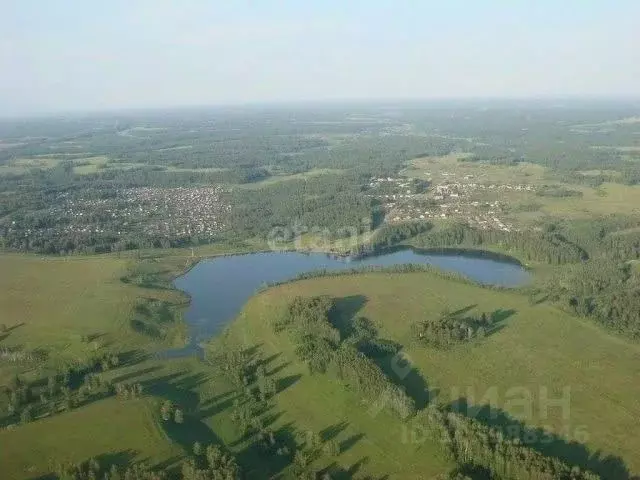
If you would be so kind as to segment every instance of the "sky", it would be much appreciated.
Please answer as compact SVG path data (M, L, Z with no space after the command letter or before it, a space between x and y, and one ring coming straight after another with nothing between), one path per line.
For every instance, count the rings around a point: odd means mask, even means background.
M0 115L134 108L346 100L575 96L640 97L640 0L390 0L272 0L268 1L216 0L120 0L98 1L76 0L0 0Z

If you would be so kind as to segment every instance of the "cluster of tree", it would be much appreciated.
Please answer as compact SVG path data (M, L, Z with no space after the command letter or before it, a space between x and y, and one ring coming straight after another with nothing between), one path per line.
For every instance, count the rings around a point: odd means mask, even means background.
M583 195L581 191L568 189L568 188L557 185L547 185L536 188L536 195L544 197L555 197L559 198L574 197L580 197Z
M374 201L360 192L361 179L357 176L345 174L328 174L308 177L302 180L289 180L266 185L259 189L244 190L236 189L232 194L231 203L233 207L229 217L230 228L240 237L261 236L266 237L277 227L287 229L292 236L314 230L326 229L329 239L338 238L350 234L353 228L359 233L371 227L373 221Z
M184 423L184 413L182 409L169 400L165 400L160 407L160 415L163 421L167 422L172 421L177 424L181 424Z
M268 428L264 426L260 413L268 410L268 402L277 392L277 382L267 371L265 362L259 357L253 358L244 351L239 349L232 345L225 345L223 352L212 361L217 365L221 365L226 375L232 382L236 389L237 395L233 403L231 416L243 435L254 434L262 450L266 453L281 456L287 456L291 453L288 447Z
M174 472L160 468L151 468L147 463L109 464L102 463L94 458L78 463L57 463L52 470L56 480L195 480L237 480L243 477L234 457L224 451L217 445L202 446L197 443L194 447L194 455L182 461L180 467L180 472L177 476Z
M7 421L12 423L18 421L26 423L45 415L54 415L61 411L65 411L86 403L115 393L114 386L108 382L103 381L98 372L103 371L119 364L118 355L107 354L103 356L90 359L65 370L61 373L52 375L45 379L37 379L33 381L28 381L16 375L11 379L4 392L7 399Z
M127 384L121 383L117 383L113 385L114 391L117 397L117 398L125 400L139 398L143 396L144 389L141 383Z
M591 318L607 328L629 338L640 339L640 276L635 270L634 266L626 262L613 262L605 258L592 260L582 265L578 265L558 273L555 278L550 279L541 292L550 299L559 302L575 314Z
M236 480L241 478L241 471L234 457L222 451L220 447L216 445L210 445L205 448L196 442L193 449L194 457L183 462L181 468L182 480Z
M449 456L467 471L483 471L490 478L498 480L543 479L574 480L596 480L601 478L592 472L573 467L554 457L545 456L520 439L507 437L500 430L487 426L476 420L436 406L432 405L415 416L414 424L421 427L444 446ZM448 478L465 478L463 473L457 472Z
M327 373L342 380L365 398L383 402L386 407L403 419L415 413L415 403L407 394L403 388L392 383L372 359L357 349L368 339L371 339L371 332L365 332L369 327L361 326L356 328L358 336L355 340L341 341L341 334L330 322L330 313L334 307L333 299L325 296L318 297L297 297L289 304L286 314L274 324L274 329L278 331L287 330L296 345L295 352L300 359L306 363L311 373Z
M373 251L383 249L398 244L419 234L430 231L434 226L428 221L408 221L394 224L386 223L379 228L372 237L368 246Z
M493 317L483 312L480 316L457 314L445 310L439 316L418 322L413 324L412 329L413 335L416 340L421 343L439 348L447 348L457 344L469 342L475 339L483 339L493 327Z
M397 342L379 338L377 329L370 320L364 317L358 317L353 320L344 342L352 345L369 358L381 358L391 356L395 354L402 348Z
M167 472L151 469L147 464L115 465L117 464L103 465L93 458L84 462L78 463L59 463L52 469L56 480L118 480L122 479L131 480L166 480L168 477Z
M166 338L171 333L175 333L176 327L176 315L172 304L166 301L154 299L144 299L137 302L134 308L135 317L130 320L129 325L132 330L143 335L156 339ZM143 285L148 286L150 285L145 285L143 280Z
M588 255L583 248L576 244L567 240L561 233L555 232L534 231L520 232L510 232L495 230L482 230L461 223L457 223L439 230L418 235L412 243L419 247L426 248L444 248L458 246L464 246L475 247L485 245L500 245L507 248L516 250L528 260L538 261L556 265L583 261L587 259Z

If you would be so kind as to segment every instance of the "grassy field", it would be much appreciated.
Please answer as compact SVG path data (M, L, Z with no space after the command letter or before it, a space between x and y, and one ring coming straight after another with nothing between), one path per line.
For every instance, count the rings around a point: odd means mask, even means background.
M370 318L380 330L380 337L399 341L419 373L402 381L415 398L425 399L425 388L444 405L464 397L470 405L483 405L491 400L502 415L498 418L519 417L528 425L544 428L556 433L553 442L540 446L546 453L559 456L572 463L606 472L619 456L631 471L640 473L640 439L635 433L640 427L640 385L629 381L640 373L640 348L610 336L593 326L545 305L532 306L526 297L512 292L487 290L438 278L428 274L410 274L375 274L301 281L271 289L254 297L231 328L231 336L246 347L259 346L267 357L276 355L278 364L284 365L281 374L301 378L278 396L278 406L285 413L277 420L316 430L347 421L352 434L364 436L339 459L346 464L367 456L366 471L377 474L389 474L394 478L417 478L417 471L434 473L446 465L436 454L437 446L429 443L421 444L419 453L403 443L399 421L381 416L371 417L366 406L341 386L324 377L309 377L296 361L286 336L274 335L269 325L272 319L281 313L288 300L297 295L330 295L338 299L343 321L355 315ZM501 330L478 344L440 351L416 345L411 341L410 326L416 320L440 313L444 308L480 312L497 312L505 318ZM548 389L551 399L560 396L564 388L569 388L568 414L560 408L549 408L546 418L540 397L540 387ZM531 393L532 412L522 419L522 407L509 401L516 387ZM483 396L494 391L494 398Z
M148 338L134 333L129 326L136 302L146 298L157 298L173 302L184 301L178 292L149 290L125 284L119 279L128 272L132 260L113 256L44 258L30 255L0 254L0 289L3 293L0 297L1 322L10 330L2 342L3 346L19 346L27 351L42 348L47 351L51 366L98 352L106 348L122 351L152 348ZM18 366L5 365L0 370L0 384L6 375L13 372ZM83 337L91 337L91 341L87 342Z
M238 188L249 189L257 189L277 183L292 180L303 180L311 177L325 175L331 175L342 174L344 170L322 168L324 169L312 169L303 173L291 174L275 174L266 178L266 179L255 182L237 185Z
M539 165L522 162L514 166L492 165L482 162L463 161L467 154L452 154L439 157L422 157L411 161L409 166L400 173L405 176L422 179L426 179L436 183L444 181L456 181L468 176L468 180L478 183L488 183L539 184L544 182L545 168Z
M152 464L171 461L175 457L183 453L179 445L170 442L157 422L150 402L145 399L122 401L113 398L109 398L72 411L36 421L12 430L0 430L0 464L2 471L2 478L9 480L33 479L51 471L51 466L58 462L75 462L84 461L92 457L106 463L125 463L132 460L147 461Z
M63 161L70 161L73 165L73 173L82 174L95 173L108 165L108 157L104 156L78 155L73 155L66 156L64 155L48 156L36 156L28 158L18 158L0 166L0 175L13 174L19 175L29 173L34 170L46 170L54 168Z
M394 381L403 384L421 407L429 400L448 404L462 397L471 405L493 404L501 413L496 421L522 414L522 407L509 402L511 389L521 387L532 394L532 413L521 420L527 425L543 427L556 433L551 443L540 446L544 452L578 465L602 471L619 457L633 473L640 472L640 440L634 433L640 426L640 386L629 381L640 373L640 348L612 337L593 326L545 305L531 305L527 297L514 292L485 289L423 273L401 274L378 273L300 281L266 290L252 298L230 327L225 342L237 344L268 360L268 370L277 378L278 392L266 413L266 425L280 436L299 436L311 431L336 440L343 450L337 458L319 457L314 464L318 469L333 466L351 474L393 478L430 478L453 467L443 454L442 446L430 439L417 443L407 442L406 429L397 418L371 408L376 399L364 399L327 375L312 375L297 361L287 334L274 335L270 323L295 295L330 295L338 299L338 326L360 315L375 322L381 337L401 343L415 371L398 378L389 364L381 364ZM0 464L8 478L29 479L46 471L50 460L82 460L94 455L107 460L147 459L153 464L173 464L195 443L223 442L236 456L250 478L268 478L277 474L288 478L291 469L282 459L265 458L241 432L231 415L235 391L220 370L191 358L160 359L148 354L165 347L131 331L128 323L137 300L144 297L184 300L177 291L143 288L120 280L128 274L132 280L151 275L165 283L202 255L225 254L230 247L217 246L200 249L168 252L150 251L138 255L50 258L22 255L1 255L0 310L10 331L1 344L49 349L51 361L78 358L91 353L95 346L82 340L83 335L99 334L98 347L140 352L140 359L103 374L114 382L141 382L146 393L144 400L126 401L108 398L65 413L0 432ZM445 310L496 313L503 318L500 330L479 343L441 352L412 342L410 327L414 321ZM569 416L564 418L562 409L552 407L545 419L540 406L540 387L547 387L553 399L566 387L570 388ZM185 410L185 425L169 425L158 420L159 404L167 398ZM0 385L16 369L0 365ZM212 343L221 346L222 336Z

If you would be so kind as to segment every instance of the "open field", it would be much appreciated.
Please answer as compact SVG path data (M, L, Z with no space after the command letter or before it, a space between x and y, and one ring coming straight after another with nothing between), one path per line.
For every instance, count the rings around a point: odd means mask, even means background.
M137 301L141 298L160 298L170 301L181 299L179 292L146 290L122 283L120 278L127 273L131 259L119 259L114 256L88 257L45 257L6 254L0 256L0 288L4 294L0 298L1 321L11 330L2 342L2 346L19 346L26 350L45 348L52 365L95 353L102 348L114 348L121 351L135 349L148 344L148 339L132 332L129 324ZM96 337L92 342L83 341L83 336Z
M467 154L452 154L447 156L437 157L423 157L412 160L407 168L400 172L404 176L426 180L436 183L443 181L458 181L466 177L471 181L478 183L505 183L540 184L544 181L545 168L539 165L523 162L514 166L492 165L482 162L463 161Z
M0 430L0 462L3 478L14 480L32 479L49 472L56 462L81 462L93 457L106 462L125 463L132 460L145 461L155 464L169 460L182 453L182 448L169 442L164 432L158 425L148 399L123 401L111 398L53 417L39 420L12 430Z
M0 175L13 174L17 175L30 173L35 170L48 170L53 168L65 161L72 163L72 170L74 174L85 175L103 171L128 170L142 168L150 168L149 164L142 163L120 162L112 162L108 156L93 156L80 154L75 155L36 156L27 158L19 158L0 166ZM218 172L226 170L225 168L217 168L213 167L203 168L183 168L169 165L169 166L162 165L159 168L168 172L196 172L203 173Z
M425 385L432 394L437 393L437 401L446 404L463 397L472 405L483 405L489 401L482 397L493 389L497 394L497 401L493 406L514 417L523 415L521 404L509 404L509 389L523 388L532 395L533 411L523 419L526 425L547 428L559 436L551 444L540 446L545 452L562 458L571 463L605 472L619 461L603 459L608 455L621 457L632 472L640 472L640 440L635 433L640 427L640 386L628 380L640 374L638 360L640 348L608 335L593 326L545 305L531 306L526 297L512 292L489 290L441 279L428 274L374 274L300 281L271 289L253 297L231 328L231 336L246 347L259 346L267 357L277 355L277 363L286 365L280 374L303 376L277 397L278 406L285 413L278 422L291 422L314 430L347 420L353 432L365 435L341 461L347 463L362 455L370 458L366 471L408 478L417 471L436 471L444 465L434 453L435 446L427 443L420 446L425 450L416 455L402 442L398 422L381 416L373 419L351 394L338 384L320 376L309 377L296 360L286 335L274 335L269 324L294 296L330 295L339 299L342 320L356 316L366 316L379 328L380 337L400 342L420 375L407 377L405 387L416 396L423 396ZM428 315L438 315L444 308L480 312L504 312L506 317L502 329L480 344L458 347L450 351L440 351L415 345L411 340L410 324ZM563 388L570 388L570 403L567 414L561 408L550 408L546 419L539 399L541 386L547 388L552 399L560 396ZM401 460L396 464L384 454ZM579 444L586 443L588 451Z
M311 177L324 175L339 174L343 173L343 171L338 169L330 169L325 168L321 169L312 169L303 173L291 174L285 175L279 174L273 175L263 180L239 185L240 188L252 189L256 189L276 183L292 180L303 180Z
M61 162L66 161L70 162L73 166L73 173L80 174L94 173L107 166L108 157L104 156L93 156L87 155L85 156L81 155L73 155L37 156L26 158L18 158L0 166L0 176L10 174L20 175L29 173L35 170L48 170L58 166Z
M421 406L428 399L446 404L463 396L471 404L483 405L493 398L483 396L493 388L497 393L495 407L514 417L523 410L506 402L509 388L524 387L533 394L533 414L523 419L526 425L547 427L559 435L544 452L595 470L606 468L605 455L620 456L632 472L640 471L640 444L634 433L640 425L640 387L627 381L640 373L637 361L640 349L547 305L531 306L528 298L514 292L489 290L423 273L407 274L370 274L300 281L270 289L253 297L229 329L228 339L269 360L268 369L277 377L278 391L267 414L269 428L280 435L293 436L311 431L336 440L343 449L338 458L319 457L314 464L318 469L334 464L347 471L393 478L429 478L453 467L443 456L442 447L431 439L415 444L403 441L403 423L385 412L371 413L371 404L326 375L311 375L297 360L287 334L274 335L270 323L295 295L330 295L338 299L338 324L362 315L375 322L381 338L399 341L417 370L401 382ZM77 460L103 455L131 455L154 463L174 461L195 442L224 442L253 479L279 473L288 475L291 469L278 458L265 458L240 431L231 415L235 391L218 369L191 358L166 360L149 357L139 362L123 366L105 375L113 381L141 382L147 395L144 400L124 401L109 398L72 411L0 433L0 441L9 445L11 478L26 479L46 469L50 458ZM114 256L56 259L4 254L0 261L10 275L1 277L5 293L0 308L22 318L25 324L11 331L2 344L53 345L59 357L81 356L88 347L79 339L82 333L101 332L117 349L152 351L158 347L130 332L126 322L139 295L180 295L171 291L143 289L120 281L120 276L131 272L132 257L118 258ZM480 343L442 352L412 343L410 327L415 320L438 314L445 308L475 312L504 312L503 328ZM193 262L188 249L157 260L146 258L136 272L169 278ZM538 399L540 386L547 387L552 398L559 396L563 387L570 387L570 416L564 419L560 408L550 408L548 418L542 418ZM186 409L185 425L169 427L157 419L158 405L167 398ZM225 253L221 247L206 249L208 254ZM43 452L35 462L30 455L34 448ZM73 430L64 428L72 417Z

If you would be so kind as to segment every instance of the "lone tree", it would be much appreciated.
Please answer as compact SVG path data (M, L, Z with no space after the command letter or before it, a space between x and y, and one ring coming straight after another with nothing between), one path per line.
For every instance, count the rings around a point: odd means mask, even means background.
M199 456L202 455L203 451L201 444L199 442L195 442L193 446L193 452L195 456Z
M180 424L182 424L184 420L183 413L181 409L177 409L175 410L174 419L175 423Z
M335 457L339 455L341 453L340 450L340 444L335 440L333 439L328 441L324 444L323 449L326 455L331 457Z
M171 401L167 400L162 404L161 409L161 415L163 420L165 421L169 421L173 412L173 406Z
M32 419L32 415L30 406L26 406L23 410L20 417L21 423L26 424L24 423L29 423Z

